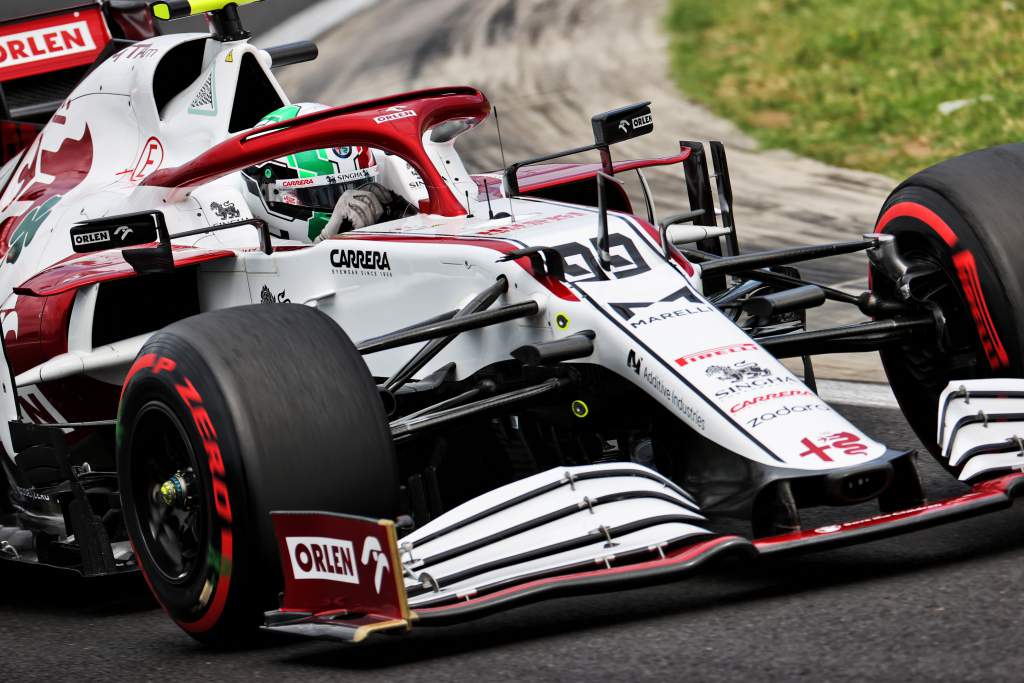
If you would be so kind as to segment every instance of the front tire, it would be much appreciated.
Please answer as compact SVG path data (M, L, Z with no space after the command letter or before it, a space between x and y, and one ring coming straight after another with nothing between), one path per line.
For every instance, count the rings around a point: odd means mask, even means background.
M142 349L125 382L119 410L117 463L126 521L140 567L160 604L193 638L215 645L243 641L255 633L265 610L274 608L283 581L269 512L276 510L318 510L393 518L398 496L394 450L382 403L366 365L348 337L330 318L306 306L276 304L241 307L206 313L175 323L152 337Z
M983 150L945 161L910 178L894 191L883 207L875 231L895 236L899 254L908 264L932 268L933 274L914 283L915 295L940 311L947 329L944 338L915 341L883 349L881 355L886 374L903 412L920 440L937 454L935 427L939 395L950 381L975 378L1024 376L1024 316L1018 310L1024 299L1024 279L1017 263L1024 252L1024 202L1019 195L1024 183L1024 145L1015 144ZM880 272L872 271L872 286L884 297L893 298L895 286Z

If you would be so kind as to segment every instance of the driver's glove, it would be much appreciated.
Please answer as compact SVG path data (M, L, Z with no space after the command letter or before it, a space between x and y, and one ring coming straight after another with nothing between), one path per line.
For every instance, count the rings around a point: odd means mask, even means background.
M396 195L379 183L368 183L358 188L346 191L338 201L329 222L313 242L319 242L344 232L369 226L379 222L386 212L386 207L394 201Z

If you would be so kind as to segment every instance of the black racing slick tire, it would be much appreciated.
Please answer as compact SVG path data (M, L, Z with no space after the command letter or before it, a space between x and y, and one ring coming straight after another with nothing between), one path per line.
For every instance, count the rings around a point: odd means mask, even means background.
M934 274L917 278L913 286L914 296L937 309L944 321L944 333L883 349L880 354L888 378L903 412L918 437L935 455L938 397L949 382L960 379L1024 376L1024 271L1021 267L1024 250L1024 144L1013 144L973 152L941 163L911 177L895 190L881 210L875 231L895 236L899 254L908 265L932 270ZM894 285L882 272L872 270L872 288L882 296L893 297Z
M394 449L382 402L365 363L348 336L326 315L305 305L275 304L224 309L184 319L158 332L145 344L125 381L119 409L117 463L126 524L140 566L156 598L178 625L198 640L219 646L246 642L256 634L265 610L276 608L283 580L270 513L275 510L319 510L394 519L398 495Z

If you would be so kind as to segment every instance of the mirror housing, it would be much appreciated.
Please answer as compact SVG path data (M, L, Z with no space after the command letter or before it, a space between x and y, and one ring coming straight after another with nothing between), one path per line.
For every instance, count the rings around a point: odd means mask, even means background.
M607 146L652 133L655 126L649 101L623 107L600 114L595 115L592 120L595 142L596 146Z
M77 253L91 253L104 250L125 248L165 241L167 233L166 221L161 211L153 211L107 217L81 222L71 228L70 233L73 251Z

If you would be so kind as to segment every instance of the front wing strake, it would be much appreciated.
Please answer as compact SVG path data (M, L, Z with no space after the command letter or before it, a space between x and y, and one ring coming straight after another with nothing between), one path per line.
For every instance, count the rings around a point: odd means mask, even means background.
M461 591L450 599L430 601L430 594L443 595L446 586L433 584L427 594L416 588L420 583L431 584L403 563L404 582L372 568L379 565L371 536L390 543L379 552L397 566L400 557L410 557L409 548L401 550L390 522L323 513L275 513L275 526L283 514L290 517L293 525L284 533L278 528L285 582L282 609L266 613L266 630L357 642L373 631L407 630L414 625L440 625L474 619L494 612L543 599L603 592L670 582L687 577L714 560L726 557L752 558L824 550L897 535L1010 507L1014 498L1024 494L1024 473L1017 472L978 484L964 495L888 514L751 541L735 535L716 535L700 530L676 544L651 544L645 556L637 551L610 557L608 552L596 553L589 563L562 564L564 571L521 573L522 579L491 583L495 588L487 592ZM326 574L297 576L293 566L297 540L320 542ZM468 521L454 517L462 538L479 518ZM318 573L312 549L297 572L306 567ZM444 535L429 525L413 536ZM602 467L564 468L543 474L563 474L567 470L593 470ZM459 507L431 524L445 522ZM615 476L622 476L621 464Z

